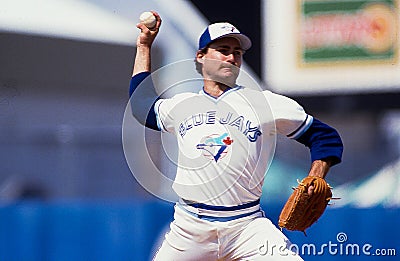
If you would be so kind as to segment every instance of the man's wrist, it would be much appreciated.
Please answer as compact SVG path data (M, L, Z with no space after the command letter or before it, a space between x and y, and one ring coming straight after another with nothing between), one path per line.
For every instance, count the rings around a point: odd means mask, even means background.
M321 160L316 160L313 162L312 163L311 168L309 172L309 176L314 176L323 178L327 175L331 165L331 163L329 159L323 159Z
M143 51L148 52L151 50L151 45L143 44L137 44L136 48L138 52L139 51Z

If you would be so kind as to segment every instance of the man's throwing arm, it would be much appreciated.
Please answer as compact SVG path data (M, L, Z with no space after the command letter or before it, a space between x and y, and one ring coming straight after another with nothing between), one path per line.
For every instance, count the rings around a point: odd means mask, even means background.
M143 125L155 130L160 130L157 124L156 115L154 109L155 103L159 97L156 92L150 75L151 67L151 47L159 31L161 24L161 18L157 12L151 11L156 18L156 24L154 28L150 29L143 24L140 23L136 25L139 30L140 28L140 33L137 39L136 46L136 55L134 63L133 74L132 78L131 78L129 94L132 111L133 116Z

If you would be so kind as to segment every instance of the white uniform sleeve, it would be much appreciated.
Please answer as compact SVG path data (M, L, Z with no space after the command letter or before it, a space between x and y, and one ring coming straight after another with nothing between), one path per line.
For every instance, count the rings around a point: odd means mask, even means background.
M157 122L157 124L160 130L166 132L174 133L173 117L171 107L172 103L173 103L171 99L159 99L155 104L154 108L156 116Z
M313 121L313 117L305 112L302 106L301 106L295 101L285 96L273 93L269 91L263 91L263 93L267 99L271 107L272 112L274 117L277 131L279 134L287 136L289 138L295 139L299 137L309 128Z
M175 113L176 113L175 109L178 104L188 98L194 95L193 93L181 93L183 94L178 94L171 98L165 99L159 99L155 104L154 108L157 120L157 124L160 130L174 134L176 131L175 119L176 117Z

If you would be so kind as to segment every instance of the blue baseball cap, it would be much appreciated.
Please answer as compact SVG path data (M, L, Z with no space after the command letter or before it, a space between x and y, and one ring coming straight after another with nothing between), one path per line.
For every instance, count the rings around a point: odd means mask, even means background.
M229 23L225 22L219 22L221 23L216 23L209 25L200 37L199 42L199 46L198 51L204 48L213 41L225 37L232 37L238 40L243 50L247 50L251 47L252 43L249 37L241 33L236 27Z

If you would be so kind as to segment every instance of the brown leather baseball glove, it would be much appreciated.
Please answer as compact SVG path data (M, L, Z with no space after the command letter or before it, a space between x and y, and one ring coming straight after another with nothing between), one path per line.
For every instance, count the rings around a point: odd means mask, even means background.
M302 231L305 235L305 230L318 220L325 210L329 202L332 198L331 186L322 178L318 177L308 176L302 180L294 190L282 210L280 215L278 224L281 229L285 228L294 231ZM314 187L312 194L310 196L309 189L310 185Z

